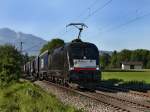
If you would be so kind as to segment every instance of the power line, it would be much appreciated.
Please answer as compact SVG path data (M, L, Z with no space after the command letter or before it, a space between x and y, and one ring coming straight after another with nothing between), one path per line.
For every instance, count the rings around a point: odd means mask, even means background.
M83 19L84 21L88 19L100 10L101 10L111 3L112 1L113 0L109 0L109 1L105 3L105 4L94 11L90 14L89 12L89 15L85 18ZM98 1L99 3L99 0L95 0L92 4L87 7L84 11L79 14L76 18L80 18L86 11L91 9L91 8L97 4ZM63 34L59 36L62 36L67 35L65 34L69 32L66 30L65 32L61 33ZM64 29L62 30L64 31Z
M150 11L149 13L142 15L141 15L130 20L126 22L115 27L111 29L106 30L105 32L108 32L116 30L127 25L142 19L148 16L150 16Z
M113 0L110 0L108 1L103 5L98 8L90 14L85 18L84 19L83 21L85 21L90 18L90 17L94 15L99 11L103 9L110 4Z
M111 0L109 0L109 1L105 3L105 4L101 6L97 9L95 10L91 13L85 18L84 17L84 21L88 19L99 11L106 7L108 5L113 1ZM99 3L99 0L95 0L92 4L81 13L80 12L79 16L75 17L77 18L81 17L86 11L91 9L91 8L97 4L98 1ZM67 30L60 35L59 34L57 35L62 36L67 35L65 34L69 32ZM25 51L31 50L32 48L38 45L39 45L38 43L37 45L33 45L35 46L29 48L26 50ZM63 30L64 32L64 29ZM56 35L56 37L57 37L57 36Z
M145 14L144 14L136 17L132 19L131 19L128 21L117 26L113 28L111 28L100 33L104 33L111 32L125 26L132 23L142 19L148 16L150 16L150 12ZM99 33L96 35L95 36L99 35Z
M83 19L83 23L84 22L94 15L99 11L103 9L110 4L113 0L110 0L108 1L103 5L98 8L91 13L89 13L89 15ZM96 0L96 2L95 0L93 4L91 4L88 8L87 7L85 11L89 10L100 0ZM64 36L67 32L67 31L62 35ZM80 16L82 14L81 12Z
M79 14L80 15L76 17L78 18L80 17L86 12L88 12L86 11L90 9L97 4L97 2L101 1L99 0L95 0L92 4L87 7L84 11Z

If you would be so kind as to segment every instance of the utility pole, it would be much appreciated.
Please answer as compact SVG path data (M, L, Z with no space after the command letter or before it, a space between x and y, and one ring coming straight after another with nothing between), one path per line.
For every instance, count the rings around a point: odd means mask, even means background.
M18 31L17 36L19 40L20 38L20 43L19 41L20 45L20 52L22 55L23 49L23 43L25 43L21 41L20 33Z
M20 51L22 55L23 47L23 42L21 40L20 45Z

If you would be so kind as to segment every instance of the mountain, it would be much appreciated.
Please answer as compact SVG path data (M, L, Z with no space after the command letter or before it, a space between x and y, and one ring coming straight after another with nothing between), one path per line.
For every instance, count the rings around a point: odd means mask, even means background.
M46 41L41 38L31 34L27 34L20 32L15 32L14 30L7 28L1 28L0 31L0 45L9 44L15 45L18 50L20 50L20 46L21 44L19 43L23 42L23 50L24 54L26 52L30 55L38 55L39 53L39 51L41 48L47 41Z

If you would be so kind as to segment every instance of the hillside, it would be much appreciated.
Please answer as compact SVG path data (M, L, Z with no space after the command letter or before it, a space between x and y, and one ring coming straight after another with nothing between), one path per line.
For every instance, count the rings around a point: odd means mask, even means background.
M1 28L0 31L0 45L6 44L10 44L15 45L19 50L20 48L20 43L22 40L23 44L23 50L24 54L26 52L30 55L36 55L40 52L39 51L41 48L47 41L46 41L41 38L31 34L26 34L21 32L17 32L11 29L7 28Z

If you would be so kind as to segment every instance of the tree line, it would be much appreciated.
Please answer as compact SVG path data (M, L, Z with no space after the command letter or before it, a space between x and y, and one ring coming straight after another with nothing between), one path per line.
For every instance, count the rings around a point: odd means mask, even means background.
M110 55L106 53L102 54L100 57L100 62L102 67L105 68L119 68L121 67L121 63L124 62L131 62L129 61L136 62L142 62L143 64L143 68L148 69L150 69L150 51L145 49L142 49L132 50L125 49L119 52L115 51L111 54L113 55Z

